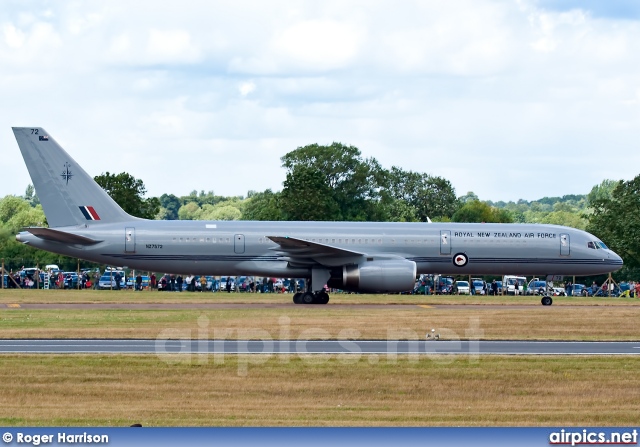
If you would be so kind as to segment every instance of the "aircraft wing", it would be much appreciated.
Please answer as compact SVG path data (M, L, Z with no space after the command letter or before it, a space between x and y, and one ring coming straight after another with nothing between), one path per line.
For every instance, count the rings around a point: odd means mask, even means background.
M283 236L266 236L279 246L271 249L280 253L284 259L294 264L311 264L338 265L347 261L347 258L359 258L367 255L358 251L335 247L327 244L309 241L293 237Z

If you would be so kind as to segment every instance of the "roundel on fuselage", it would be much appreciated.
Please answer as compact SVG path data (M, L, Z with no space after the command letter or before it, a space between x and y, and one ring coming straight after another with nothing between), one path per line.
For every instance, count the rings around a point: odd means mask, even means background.
M454 265L458 267L463 267L468 263L468 259L466 255L463 253L459 253L455 255L454 254L453 261Z

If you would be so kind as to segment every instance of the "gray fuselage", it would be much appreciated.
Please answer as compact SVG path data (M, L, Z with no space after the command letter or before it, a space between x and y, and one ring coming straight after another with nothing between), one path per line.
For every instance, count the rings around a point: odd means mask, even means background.
M121 223L101 223L55 229L101 241L92 245L73 245L41 239L27 232L18 234L18 240L42 249L105 264L158 272L204 275L250 275L310 278L313 267L363 263L376 257L392 257L416 262L417 274L428 273L463 275L515 274L530 275L587 275L602 274L617 270L622 266L622 259L612 251L597 245L598 238L584 231L555 225L521 224L419 223L322 222L199 221L153 221L137 219ZM307 240L314 244L357 252L351 259L344 256L334 259L329 254L311 255L302 263L281 250L280 246L268 238L273 236Z

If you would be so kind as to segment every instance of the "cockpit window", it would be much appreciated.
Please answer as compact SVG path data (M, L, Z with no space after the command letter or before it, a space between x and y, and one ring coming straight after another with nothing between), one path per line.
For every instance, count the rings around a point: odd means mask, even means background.
M596 242L597 246L598 246L603 249L608 249L608 248L603 242L599 241Z
M594 242L589 241L587 244L588 248L592 249L596 249L596 246Z

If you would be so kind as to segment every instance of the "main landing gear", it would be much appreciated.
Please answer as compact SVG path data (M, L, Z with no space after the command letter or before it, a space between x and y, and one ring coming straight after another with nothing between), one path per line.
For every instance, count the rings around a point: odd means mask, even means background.
M550 296L543 296L541 300L541 304L545 306L549 306L552 305L553 300L552 299Z
M329 301L329 295L323 290L315 292L308 291L306 292L299 292L294 294L293 299L294 304L327 304Z

